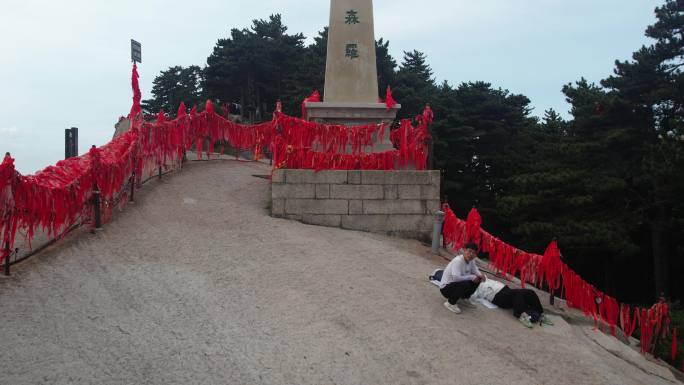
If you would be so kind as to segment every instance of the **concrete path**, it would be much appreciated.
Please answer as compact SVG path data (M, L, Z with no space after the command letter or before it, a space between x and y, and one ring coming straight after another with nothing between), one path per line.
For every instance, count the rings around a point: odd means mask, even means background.
M118 215L100 234L79 233L14 268L12 277L0 279L0 384L511 384L669 384L675 381L671 373L589 327L571 326L557 316L555 327L525 329L508 311L466 308L460 316L447 311L436 287L427 282L426 275L445 262L430 256L428 248L418 243L369 234L306 225L268 217L269 183L251 175L270 173L264 164L227 162L191 163L182 172L151 183L137 194L137 203Z

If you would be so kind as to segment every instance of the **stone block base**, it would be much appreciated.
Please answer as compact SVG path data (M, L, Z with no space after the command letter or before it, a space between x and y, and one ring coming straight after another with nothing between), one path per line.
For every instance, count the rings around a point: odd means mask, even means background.
M429 241L431 236L435 213L440 209L440 171L324 171L316 173L312 170L276 170L272 180L272 216L300 221L308 224L385 234L407 238Z

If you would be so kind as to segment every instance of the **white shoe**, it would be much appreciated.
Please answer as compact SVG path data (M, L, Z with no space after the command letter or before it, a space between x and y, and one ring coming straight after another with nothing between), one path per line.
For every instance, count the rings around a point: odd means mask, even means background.
M519 321L524 325L529 328L532 328L533 326L532 321L531 323L530 317L526 314L524 313L523 312L519 318Z
M459 314L461 313L461 309L457 306L459 305L453 304L452 306L447 300L444 304L445 307L449 310L457 314Z

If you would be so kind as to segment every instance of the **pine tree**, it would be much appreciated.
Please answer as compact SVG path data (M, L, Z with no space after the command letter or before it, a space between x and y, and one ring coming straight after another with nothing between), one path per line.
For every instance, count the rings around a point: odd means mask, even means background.
M251 29L232 29L230 38L219 39L212 53L207 60L205 87L208 96L221 102L232 102L239 101L244 111L256 120L270 119L270 113L275 106L277 100L293 90L292 85L302 78L307 68L302 62L305 57L304 36L300 34L289 35L280 15L271 15L268 20L254 20Z
M179 66L175 66L163 71L154 79L152 91L153 98L142 102L142 106L146 114L156 114L161 110L174 115L182 101L187 105L201 104L203 96L202 84L203 78L203 72L200 67L196 66L183 67Z
M444 172L444 191L457 214L464 216L474 204L487 219L490 231L501 231L503 226L500 222L496 207L496 197L502 193L502 183L511 171L513 165L509 157L511 147L518 132L535 121L530 116L529 99L521 95L512 94L505 90L491 88L491 84L482 82L463 83L454 90L446 83L441 85L435 95L433 104L436 114L443 119L435 122L434 129L437 166Z
M393 97L401 103L402 108L399 112L399 118L411 118L421 113L426 104L430 103L433 94L437 89L431 68L427 63L427 57L421 52L415 50L408 52L404 51L404 57L400 67L396 74L396 81L393 91Z
M671 257L684 242L673 237L678 233L676 217L672 215L681 209L681 197L684 193L679 182L682 178L682 155L684 143L681 139L684 134L684 75L681 70L684 65L684 38L682 30L684 23L684 0L669 0L655 10L657 22L647 28L645 35L655 40L654 44L643 47L634 53L632 61L616 62L615 74L602 82L614 97L609 112L619 126L618 136L621 141L621 152L629 154L631 161L627 164L629 174L626 180L630 189L633 209L646 226L652 250L656 296L670 292L670 273L673 267Z
M614 131L611 120L606 118L603 106L610 97L604 89L583 79L574 84L567 84L563 90L572 107L573 121L565 122L553 111L547 111L540 125L527 127L515 138L512 154L509 158L516 169L512 170L505 184L504 193L496 200L499 211L511 225L511 231L518 244L529 250L540 252L551 239L558 238L568 264L600 289L614 295L618 290L616 266L639 254L639 246L631 236L637 227L628 212L624 210L627 201L622 173L611 138Z
M378 79L378 94L384 98L387 87L393 85L395 81L395 71L397 66L396 62L389 53L389 41L385 41L382 37L376 43L376 59Z

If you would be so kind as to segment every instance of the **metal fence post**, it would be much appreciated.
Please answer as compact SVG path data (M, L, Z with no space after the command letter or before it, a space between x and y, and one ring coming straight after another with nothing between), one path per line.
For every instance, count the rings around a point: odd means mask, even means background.
M133 203L135 202L134 198L135 188L135 179L136 175L135 172L133 172L130 178L130 190L131 190L129 202Z
M78 127L72 127L71 130L71 153L73 157L79 156L78 155L78 151L79 153L78 146L79 136L78 131Z
M441 245L440 238L441 237L445 214L443 211L437 211L435 214L435 220L433 229L432 244L432 254L436 255L439 254L439 250Z
M65 141L64 139L65 145L65 154L64 159L68 159L73 156L71 150L72 152L72 144L71 137L72 133L71 129L65 129Z
M94 207L95 227L95 231L101 231L102 229L101 208L100 206L101 202L100 191L97 185L98 184L94 184L93 189L93 203Z
M12 215L11 213L6 216L6 222L5 233L6 237L4 245L4 252L5 256L4 265L4 276L10 276L10 260L11 256L10 241L11 236L10 231L12 220Z
M9 240L6 240L5 244L4 249L6 255L4 263L4 275L6 276L10 276L10 260L11 254L10 249ZM10 222L8 219L8 227Z
M78 127L73 127L65 130L65 159L69 159L69 158L78 156Z
M130 178L130 190L131 190L129 202L135 202L134 198L135 186L136 172L136 168L137 162L135 157L134 156L132 161L133 167L132 174Z

